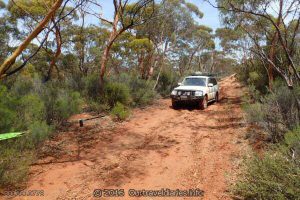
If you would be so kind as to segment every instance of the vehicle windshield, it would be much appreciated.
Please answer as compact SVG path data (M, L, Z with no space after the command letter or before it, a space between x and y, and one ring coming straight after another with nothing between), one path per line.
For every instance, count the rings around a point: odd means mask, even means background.
M187 86L206 86L206 78L185 78L183 82L182 81L182 85Z

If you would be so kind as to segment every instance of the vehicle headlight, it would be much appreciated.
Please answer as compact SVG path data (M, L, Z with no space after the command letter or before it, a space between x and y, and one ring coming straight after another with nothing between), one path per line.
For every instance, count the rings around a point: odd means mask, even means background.
M203 96L203 91L195 91L195 96Z
M171 93L171 95L177 95L177 91L175 90L174 89Z

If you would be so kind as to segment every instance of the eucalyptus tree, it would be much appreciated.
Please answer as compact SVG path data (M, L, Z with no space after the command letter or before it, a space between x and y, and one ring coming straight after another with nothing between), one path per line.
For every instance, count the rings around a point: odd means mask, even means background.
M179 38L177 40L172 46L173 47L172 54L179 57L179 64L178 68L181 75L189 71L195 71L198 64L195 59L196 57L201 55L204 52L210 52L209 54L212 60L215 48L214 37L212 33L212 29L208 27L201 25L200 26L195 24L189 28L189 30ZM210 64L213 65L213 62ZM175 61L176 63L176 58Z
M264 63L269 75L269 82L272 82L273 71L276 71L285 81L288 87L292 89L295 84L300 84L300 74L295 61L296 49L298 44L296 44L296 38L299 32L300 16L300 2L297 0L278 0L264 1L248 0L244 1L228 0L217 0L218 5L216 7L220 9L224 20L230 28L240 28L246 35L248 41L251 41L252 48L251 49L252 53L256 54Z
M153 0L139 0L132 2L128 0L113 0L114 11L113 20L106 19L99 15L95 15L104 23L111 26L111 31L102 55L100 65L100 75L99 82L101 91L103 88L104 80L105 72L106 74L107 63L110 56L110 51L114 43L118 38L122 34L126 31L131 29L139 25L144 23L153 17L155 1ZM99 4L95 1L89 1L94 2L95 6ZM146 15L149 17L145 18L145 16Z
M89 25L85 26L73 24L73 25L68 27L67 31L65 32L66 38L66 45L70 48L66 49L67 54L72 54L76 55L77 63L77 67L80 72L85 76L89 73L99 71L98 63L100 62L102 52L105 47L107 38L109 37L110 31L105 27L101 27L94 25Z
M19 32L17 27L17 23L16 20L11 18L9 13L7 12L5 3L2 1L0 1L0 10L2 13L0 16L0 45L1 43L0 50L0 63L2 63L5 59L12 52L14 48L10 44L13 39L16 38Z
M45 1L37 0L32 0L28 1L22 0L11 0L9 4L9 9L16 19L25 19L23 26L28 25L28 27L32 27L25 33L25 37L21 39L20 44L14 51L10 56L8 56L0 66L0 79L13 74L24 68L29 61L31 59L43 48L47 41L49 34L53 33L57 39L56 41L58 48L56 55L54 57L52 65L54 66L56 60L60 53L60 49L61 41L59 29L58 24L69 16L80 6L87 1L83 0L77 1L73 1L72 7L68 9L68 5L71 5L72 0L49 0ZM40 36L42 35L39 47L30 55L24 59L22 64L18 66L14 65L16 61L32 42L39 39L38 36ZM27 19L31 18L31 20Z
M8 75L10 73L7 73L10 68L12 67L16 60L19 55L23 52L33 39L34 39L42 32L44 28L48 23L51 19L53 15L59 8L62 5L63 1L64 0L57 0L48 11L46 14L44 19L41 20L43 21L38 22L37 26L36 26L24 40L20 45L13 53L13 54L6 59L5 60L1 65L0 68L0 78L2 78Z
M203 13L194 4L184 1L170 0L166 0L156 5L156 9L155 20L153 20L149 23L137 27L137 33L136 33L138 37L147 38L153 43L154 50L154 54L152 54L151 65L149 69L149 77L152 75L154 70L158 70L158 75L156 79L158 81L161 73L166 65L172 65L177 66L178 57L176 57L177 61L174 60L172 51L173 51L176 45L180 40L183 41L187 31L188 32L196 26L195 20L203 17ZM194 41L197 41L196 36Z

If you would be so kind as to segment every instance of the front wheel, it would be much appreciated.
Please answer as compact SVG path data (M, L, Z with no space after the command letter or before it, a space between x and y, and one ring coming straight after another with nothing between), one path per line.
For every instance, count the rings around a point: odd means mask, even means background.
M219 102L219 93L217 92L215 96L215 101L216 103Z
M177 109L178 107L178 102L177 102L173 100L172 101L172 105L173 109Z
M200 109L203 110L207 108L208 106L208 98L206 95L203 99L203 100L200 101Z

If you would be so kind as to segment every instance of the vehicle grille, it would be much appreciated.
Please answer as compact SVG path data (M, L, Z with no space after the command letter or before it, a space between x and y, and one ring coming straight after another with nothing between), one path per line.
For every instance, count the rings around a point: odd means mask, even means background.
M177 90L177 95L182 96L182 95L187 96L194 96L195 95L195 91L185 91L179 90L178 92Z

